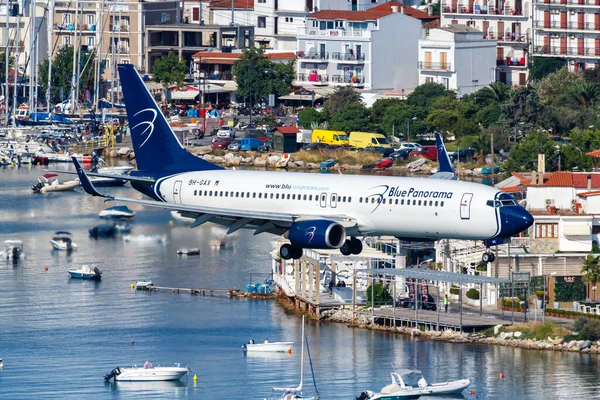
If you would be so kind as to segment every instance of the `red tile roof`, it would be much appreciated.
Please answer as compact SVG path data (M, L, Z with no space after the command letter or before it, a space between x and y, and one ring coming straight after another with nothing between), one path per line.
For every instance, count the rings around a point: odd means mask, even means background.
M585 154L592 157L600 158L600 149L596 150L589 152Z
M593 191L585 192L577 194L577 196L587 198L587 197L600 196L600 190L595 190L597 191Z
M507 193L522 192L526 191L526 189L520 186L509 186L511 187L506 187L500 188L500 190Z
M234 9L254 9L254 0L234 0ZM210 8L222 8L231 9L231 0L212 0L209 5Z
M544 183L531 184L531 178L527 178L517 173L513 173L513 175L518 177L521 179L521 183L526 186L561 187L571 187L579 189L583 189L588 187L588 175L591 175L591 188L600 188L600 173L577 173L566 171L560 171L556 172L544 173Z
M391 1L393 2L387 2L363 11L335 10L325 10L309 15L308 18L313 18L321 20L330 20L339 19L353 21L369 21L378 19L384 17L393 13L391 6L398 7L398 13L401 13L404 8L404 14L417 19L426 20L433 20L439 18L438 16L431 16L427 13L411 7L405 6L401 3Z
M280 127L276 127L275 129L285 135L290 135L299 133L300 131L299 129L293 126L278 126Z
M232 65L240 56L241 58L242 53L207 52L205 51L196 53L192 56L194 60L195 59L202 58L202 63L213 64L221 64ZM277 53L266 53L265 55L268 59L273 60L292 60L296 58L296 54L293 52L279 52Z

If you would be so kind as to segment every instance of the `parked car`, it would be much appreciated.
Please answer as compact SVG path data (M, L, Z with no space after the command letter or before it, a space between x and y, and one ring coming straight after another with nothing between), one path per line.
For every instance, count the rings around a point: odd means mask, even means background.
M262 142L265 142L270 140L270 138L266 131L264 129L248 128L245 137L248 138L255 138Z
M230 143L227 147L228 150L233 151L240 151L241 147L241 141L239 140L234 140L234 141Z
M261 144L267 142L265 141L261 142L258 138L252 137L246 137L241 140L240 149L240 150L245 151L251 151L256 150L259 148Z
M217 138L213 141L211 145L214 148L226 149L233 141L234 139L229 137L225 137L223 138Z
M434 298L431 294L428 294L427 302L422 301L422 296L418 300L419 309L434 311L438 310L437 309L437 305ZM396 300L396 306L405 308L414 307L414 304L411 303L410 297L404 297Z
M394 151L388 156L395 160L397 159L404 160L408 158L412 150L408 148L404 148Z
M410 148L412 150L422 151L422 147L421 145L417 143L407 142L403 142L401 143L400 144L400 149L406 148Z
M380 154L384 157L388 157L395 151L391 148L380 147L372 146L368 146L370 147L361 148L356 149L359 151L370 152L375 152Z
M226 125L219 128L216 135L218 137L227 137L231 138L235 137L235 131L233 127L227 126Z
M460 163L461 162L471 162L476 160L476 150L472 148L468 148L466 149L462 149L455 152L449 155L452 162L455 162L458 158Z

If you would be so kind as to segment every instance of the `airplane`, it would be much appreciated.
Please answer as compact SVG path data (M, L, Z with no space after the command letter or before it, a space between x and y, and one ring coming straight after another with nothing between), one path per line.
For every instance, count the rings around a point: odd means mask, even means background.
M104 197L109 200L155 207L177 211L183 216L194 219L191 228L210 222L227 227L230 234L242 228L254 229L254 234L269 233L286 237L290 242L280 246L281 259L299 259L305 249L339 249L343 255L360 254L362 250L361 236L394 236L402 240L425 241L449 239L486 240L495 245L533 225L533 217L509 195L487 185L453 180L454 172L439 134L437 140L440 157L439 179L383 176L369 176L240 170L228 170L193 155L181 145L133 65L125 64L118 67L137 165L129 177L118 177L130 181L133 188L151 199L115 197L98 192L87 176L113 176L95 173L86 174L77 160L72 158L83 187L89 195Z

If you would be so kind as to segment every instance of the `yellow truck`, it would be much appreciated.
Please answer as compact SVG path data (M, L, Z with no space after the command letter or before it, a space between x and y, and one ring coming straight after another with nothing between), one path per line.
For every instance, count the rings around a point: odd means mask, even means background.
M340 145L349 146L349 139L346 133L342 131L325 130L319 129L315 129L312 133L312 143L320 143L334 145Z
M382 134L378 133L364 132L350 132L349 139L350 146L358 148L374 147L391 148L390 144L386 137Z

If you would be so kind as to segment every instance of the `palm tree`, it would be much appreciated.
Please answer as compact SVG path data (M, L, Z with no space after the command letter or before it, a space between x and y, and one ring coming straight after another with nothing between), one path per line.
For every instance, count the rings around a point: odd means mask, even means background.
M502 82L494 82L487 87L480 89L476 94L477 98L488 103L494 103L499 104L505 101L510 97L510 93L511 89L508 85Z
M590 254L584 261L582 267L582 272L583 276L582 279L586 282L590 282L593 288L592 291L592 301L595 301L595 291L596 283L600 278L600 256L594 256Z
M593 105L600 97L600 89L596 83L590 82L579 82L574 85L572 91L572 96L574 100L584 108L588 108L588 106Z

